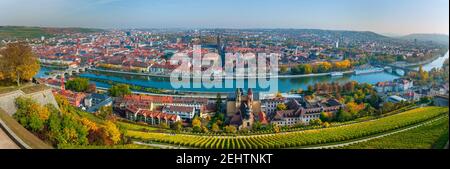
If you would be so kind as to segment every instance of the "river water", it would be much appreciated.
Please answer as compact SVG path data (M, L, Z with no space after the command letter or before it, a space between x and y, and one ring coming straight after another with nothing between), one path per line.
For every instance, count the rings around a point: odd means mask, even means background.
M310 85L317 83L329 83L334 82L343 83L351 81L355 81L362 83L374 84L378 82L389 81L399 78L399 76L386 72L377 72L379 73L363 74L359 75L351 74L347 74L343 76L337 77L326 76L308 77L286 78L281 78L277 80L278 84L277 91L286 92L293 90L301 89L305 90ZM122 75L106 73L84 72L78 76L85 78L89 78L93 82L95 82L98 87L103 87L107 88L111 86L103 81L111 81L128 84L161 89L174 90L168 78L151 77L127 75ZM213 92L234 92L235 88L206 88L202 86L201 88L181 88L175 89L181 91L190 91ZM424 70L430 71L433 68L441 68L445 60L448 56L448 51L445 56L441 57L430 63L423 66ZM45 77L45 72L51 71L43 67L36 77ZM255 91L268 91L268 89L259 87L254 88ZM246 88L248 83L246 79L245 82ZM221 86L225 86L223 81ZM100 80L94 81L97 79L102 79ZM235 81L232 83L235 85Z

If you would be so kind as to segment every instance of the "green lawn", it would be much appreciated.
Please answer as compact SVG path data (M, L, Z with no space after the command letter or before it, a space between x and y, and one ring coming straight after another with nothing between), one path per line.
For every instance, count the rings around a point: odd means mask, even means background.
M349 146L343 148L350 149L428 149L435 148L442 149L448 141L449 129L449 121L448 117L447 117L426 125L413 129L403 132L384 137L371 140L366 142L354 144Z

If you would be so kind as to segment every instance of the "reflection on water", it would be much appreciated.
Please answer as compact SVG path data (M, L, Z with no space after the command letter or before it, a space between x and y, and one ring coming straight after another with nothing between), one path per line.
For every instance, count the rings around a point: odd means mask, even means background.
M393 80L399 77L385 72L379 72L379 73L356 75L346 75L339 77L322 76L314 77L286 78L278 79L278 90L283 92L287 92L292 90L303 89L307 89L308 85L312 85L316 83L330 83L332 82L343 83L351 81L356 81L360 83L365 83L374 84L381 81L386 81ZM80 75L80 77L89 78L94 80L97 79L102 79L99 81L112 81L120 83L124 83L134 85L163 89L173 89L168 78L159 78L140 76L131 76L112 74L104 74L89 72L87 72ZM197 91L220 92L233 92L235 88L223 88L225 85L225 81L222 81L222 88L212 88L210 89L203 86L200 88L194 88L190 87L177 89L183 91ZM262 88L257 85L254 91L268 91L268 89ZM103 82L100 82L96 84L101 87L109 87L109 85ZM244 80L245 88L249 87L248 86L248 80ZM236 80L233 81L233 86L236 86ZM192 86L192 82L187 84L188 86Z
M379 72L376 73L356 75L352 74L347 74L343 76L337 77L326 76L310 77L286 78L278 79L278 90L282 92L287 92L293 90L301 89L305 90L309 85L313 85L316 83L329 83L336 82L342 84L351 81L356 81L360 83L376 84L377 82L390 81L400 77L386 72ZM80 77L88 78L96 82L97 86L102 87L111 87L107 82L109 81L146 87L173 90L169 78L153 77L134 75L122 75L110 73L86 72L80 74ZM224 88L226 82L222 80L222 88L206 88L200 84L201 88L192 88L192 87L176 89L182 91L191 91L214 92L234 92L234 88ZM441 68L445 60L448 56L448 51L445 56L441 57L430 63L423 66L424 70L430 71L433 68ZM52 71L46 68L41 68L41 70L36 77L45 77L45 73L50 71ZM254 91L268 91L268 89L261 88L257 86ZM244 80L245 88L248 88L248 80ZM233 82L233 86L237 85L235 79ZM190 87L191 83L188 84Z
M441 68L443 65L445 61L445 60L449 58L449 52L448 52L443 56L438 58L432 62L424 65L422 66L424 71L429 71L434 68ZM419 66L415 67L416 70L420 69L419 68Z

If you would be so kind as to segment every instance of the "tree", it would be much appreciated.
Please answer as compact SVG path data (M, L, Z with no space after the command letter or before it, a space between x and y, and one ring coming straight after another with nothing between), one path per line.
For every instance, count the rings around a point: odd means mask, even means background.
M55 109L50 109L51 114L47 123L49 132L48 131L47 136L52 143L64 142L61 140L63 139L61 135L61 118L57 109L52 106Z
M202 130L201 126L193 126L192 131L196 133L202 132L200 131Z
M222 94L218 93L216 99L216 110L218 113L222 113L223 111L223 107L222 103L223 105L221 95Z
M131 90L129 85L123 84L119 84L117 85L113 85L108 91L111 96L116 97L121 97L125 95L131 94Z
M171 128L176 131L180 131L182 129L182 125L181 121L177 121L173 123L172 122Z
M382 109L381 107L382 113L386 113L391 111L395 109L395 105L394 104L390 102L386 102L385 104L384 102Z
M95 93L97 89L96 88L96 84L95 83L91 83L87 86L89 87L87 88L86 92L91 93Z
M322 62L318 64L318 73L322 73L329 72L332 68L332 64L328 62Z
M427 80L428 81L429 80L429 76L428 72L424 71L422 66L420 66L419 69L418 74L419 72L418 76L419 74L419 81L423 84L425 84Z
M319 119L314 119L310 121L309 124L313 126L317 126L322 124L322 121Z
M329 112L322 112L320 115L320 120L324 122L329 122L333 121L334 117L333 118L333 113Z
M282 132L281 131L281 127L280 126L276 124L272 124L271 127L272 131L276 133Z
M121 139L121 134L117 126L112 122L108 120L109 121L106 121L104 128L103 128L105 132L107 137L115 144L119 143Z
M30 98L24 98L20 97L16 99L17 111L14 115L15 118L18 119L19 123L25 127L33 131L34 132L41 132L44 128L47 121L49 119L50 113L46 107L40 105L34 101Z
M278 91L276 94L277 99L278 98L282 98L283 97L281 92Z
M192 121L192 126L195 127L196 126L201 127L201 120L197 117L195 117Z
M341 109L337 112L336 117L337 121L343 122L346 121L352 120L352 116L349 112L345 111L342 109Z
M262 127L262 125L260 121L257 121L253 124L252 129L256 131L261 129Z
M65 88L69 90L72 90L78 92L84 92L88 90L89 84L89 80L84 78L75 78L75 79L67 81L65 85Z
M211 128L212 131L217 133L218 132L220 131L219 125L216 123L214 123Z
M227 133L236 133L237 132L237 128L236 127L232 125L229 125L224 127L224 131Z
M32 51L31 47L24 43L20 42L16 43L11 43L7 44L5 49L0 50L0 80L7 80L11 82L16 82L19 87L21 81L29 81L36 75L40 68L39 62L37 57Z
M286 104L282 103L281 103L277 105L276 108L278 111L287 110L287 108Z
M96 114L98 116L102 118L103 119L109 119L109 117L113 115L112 108L112 106L102 106Z
M327 128L331 125L327 122L323 122L325 123L322 123L322 126L325 128Z
M308 85L307 89L308 89L309 92L313 92L314 90L313 86L312 85Z
M95 123L84 117L84 118L81 119L81 123L85 126L86 126L89 131L96 131L100 128L95 124L97 123Z
M280 67L280 73L286 73L288 70L287 66L283 66L285 65L281 66Z
M364 104L360 103L362 104L358 104L354 102L350 102L348 103L347 103L345 107L352 117L356 117L356 116L359 112L365 108Z
M208 128L204 126L201 127L201 132L203 133L207 133L208 132Z
M379 104L381 103L381 98L375 93L377 92L371 92L370 97L368 102L371 106L375 108L379 108Z

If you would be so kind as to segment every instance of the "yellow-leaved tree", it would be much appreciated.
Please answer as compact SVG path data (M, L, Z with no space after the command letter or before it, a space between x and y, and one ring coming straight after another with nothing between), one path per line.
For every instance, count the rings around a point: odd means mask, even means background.
M19 87L21 81L30 81L38 72L40 68L39 61L35 54L33 52L30 46L25 43L21 42L17 42L15 43L10 43L6 45L6 48L0 50L0 80L7 80L11 82L16 82Z
M108 120L105 123L104 129L106 134L111 141L115 144L119 143L121 139L121 135L120 131L116 125L112 122Z

